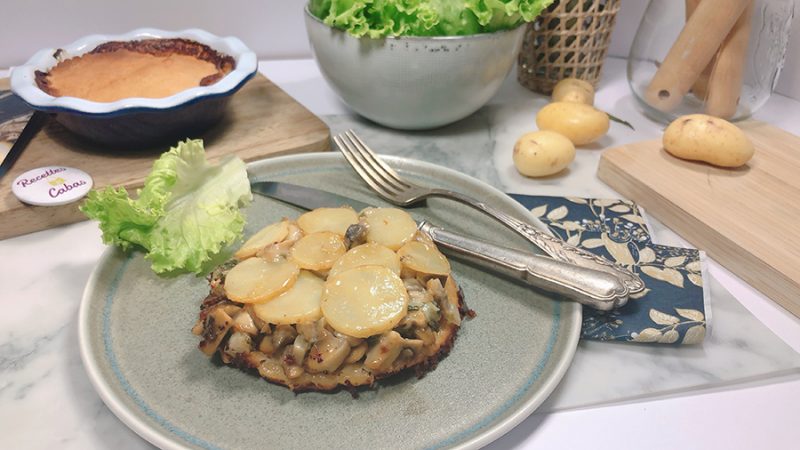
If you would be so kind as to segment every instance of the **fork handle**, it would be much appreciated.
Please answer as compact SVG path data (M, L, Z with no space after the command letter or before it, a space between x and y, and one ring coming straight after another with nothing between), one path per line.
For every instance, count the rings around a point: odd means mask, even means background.
M534 287L559 294L585 305L602 311L606 311L625 305L628 299L627 289L611 274L586 268L554 259L549 257L495 245L490 243L444 230L422 221L418 228L430 237L444 252L460 255L465 259L491 270L520 280Z
M627 269L606 259L554 237L536 228L529 224L493 208L484 203L457 192L441 189L433 189L429 195L449 198L475 208L493 217L528 240L554 259L597 271L605 272L615 277L623 284L627 291L626 295L635 294L644 291L645 287L644 283L638 275Z

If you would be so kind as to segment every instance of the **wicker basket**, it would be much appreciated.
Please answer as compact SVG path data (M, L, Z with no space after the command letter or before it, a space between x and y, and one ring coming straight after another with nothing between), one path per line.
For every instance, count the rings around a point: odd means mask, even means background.
M549 95L557 82L564 78L573 77L585 80L596 86L599 79L602 67L607 51L617 12L620 6L620 0L559 0L552 5L535 21L527 25L518 62L518 81L527 88L537 92Z

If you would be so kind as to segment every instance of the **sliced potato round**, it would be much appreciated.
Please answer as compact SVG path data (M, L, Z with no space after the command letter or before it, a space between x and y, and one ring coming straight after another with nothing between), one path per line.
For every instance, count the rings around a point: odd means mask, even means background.
M434 275L448 275L451 270L449 262L444 255L441 254L435 245L419 241L410 241L403 245L397 252L401 262L406 267L417 272Z
M285 220L280 222L269 225L262 229L245 242L244 244L234 255L235 259L243 260L255 255L261 249L267 246L280 242L286 238L289 232L288 221Z
M270 300L253 305L253 310L257 317L265 322L279 325L283 324L288 325L304 322L311 322L320 319L322 315L320 303L325 283L322 279L307 271L302 270L293 286L287 291Z
M226 276L224 286L226 296L231 300L242 303L254 303L268 300L288 290L295 282L299 273L299 268L294 262L284 259L269 261L256 257L252 257L240 262L230 270Z
M351 207L343 207L339 208L317 208L302 215L297 219L297 223L304 232L308 234L325 231L332 232L343 236L349 226L359 222L358 215Z
M372 265L352 268L327 279L321 302L321 310L326 320L335 330L353 337L364 338L390 330L397 325L406 314L409 296L400 277L386 267Z
M319 271L330 269L333 265L335 261L347 252L342 236L329 231L324 231L306 235L295 243L289 253L289 258L297 264L300 268Z
M376 265L386 267L399 276L402 268L399 256L392 250L382 245L374 243L367 243L353 248L348 251L340 258L335 262L330 271L329 276L333 276L346 270L361 266L372 265Z
M402 210L394 208L368 208L362 212L368 227L367 232L367 241L382 245L396 251L405 243L413 237L417 230L417 224L409 214Z

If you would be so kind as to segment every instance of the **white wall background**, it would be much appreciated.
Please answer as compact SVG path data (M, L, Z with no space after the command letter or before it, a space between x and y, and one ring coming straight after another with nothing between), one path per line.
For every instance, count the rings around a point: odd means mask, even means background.
M308 58L310 54L303 21L304 0L136 0L132 1L108 0L0 0L0 68L22 64L39 48L61 46L90 33L119 33L145 26L167 29L202 28L219 35L234 35L240 38L263 59ZM643 0L622 0L622 7L612 39L610 54L616 56L626 56L647 2ZM796 0L796 13L785 68L778 85L778 92L800 99L800 0Z

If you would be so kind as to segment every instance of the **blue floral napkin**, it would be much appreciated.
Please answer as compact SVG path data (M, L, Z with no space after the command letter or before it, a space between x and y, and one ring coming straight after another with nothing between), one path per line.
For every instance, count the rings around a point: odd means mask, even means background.
M644 217L639 207L631 202L623 200L551 197L509 194L527 208L557 235L566 241L630 268L641 276L646 286L645 292L628 302L624 307L606 313L585 307L583 313L582 338L606 341L618 341L672 344L700 344L704 339L710 312L706 308L706 297L703 287L703 253L697 250L665 246L653 243Z

